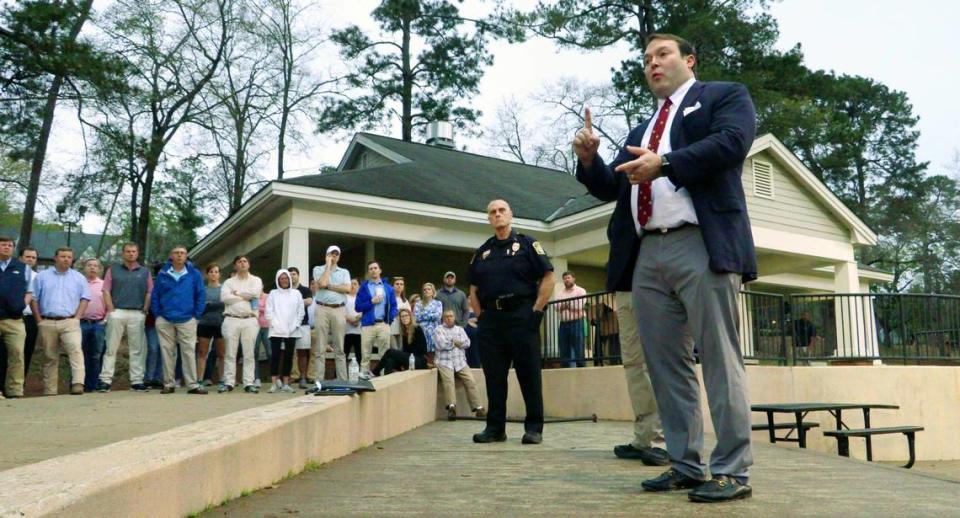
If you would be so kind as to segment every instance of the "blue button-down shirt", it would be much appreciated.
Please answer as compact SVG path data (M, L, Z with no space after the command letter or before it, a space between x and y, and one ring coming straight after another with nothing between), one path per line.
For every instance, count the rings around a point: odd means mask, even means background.
M327 289L319 289L314 297L317 303L334 305L341 304L346 304L346 294ZM337 266L330 274L328 285L345 285L349 286L351 282L350 274L348 270ZM313 267L313 276L314 280L319 280L325 270L326 265Z
M43 317L69 317L75 315L81 300L91 300L91 296L86 278L76 270L70 269L62 273L53 268L48 268L34 276L34 290L33 294L36 299Z
M385 293L383 281L368 281L367 286L369 292L372 298L378 295L384 297ZM386 302L384 298L378 303L374 305L374 316L375 320L385 320L385 312Z

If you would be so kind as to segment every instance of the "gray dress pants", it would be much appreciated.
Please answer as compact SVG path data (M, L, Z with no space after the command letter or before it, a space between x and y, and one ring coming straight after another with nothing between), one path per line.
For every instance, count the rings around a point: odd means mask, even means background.
M693 349L695 344L701 360L704 382L713 424L718 442L710 457L709 471L713 475L727 475L745 483L752 463L750 411L745 375L738 337L739 318L738 295L741 283L739 274L711 272L708 266L709 260L699 226L690 226L664 234L653 232L644 234L633 276L634 311L639 323L639 332L660 414L668 451L676 471L698 479L708 479L705 465L700 456L703 445L703 423Z

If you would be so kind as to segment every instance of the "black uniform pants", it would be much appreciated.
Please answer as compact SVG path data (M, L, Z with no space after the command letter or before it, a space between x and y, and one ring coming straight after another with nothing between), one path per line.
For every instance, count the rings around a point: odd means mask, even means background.
M485 377L488 400L487 430L494 433L502 433L505 429L509 369L514 366L526 407L525 431L542 433L544 417L542 391L539 319L535 319L532 307L524 305L511 311L484 310L480 315L477 333L482 366Z

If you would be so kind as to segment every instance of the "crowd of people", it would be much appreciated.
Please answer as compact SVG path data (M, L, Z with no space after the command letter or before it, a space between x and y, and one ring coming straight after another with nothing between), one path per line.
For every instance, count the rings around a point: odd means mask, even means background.
M35 348L42 352L41 382L43 395L58 394L61 353L68 357L70 367L69 394L112 391L121 344L127 344L129 386L132 391L172 394L181 386L190 394L206 394L214 384L219 394L239 388L248 393L260 392L259 358L264 358L269 366L269 392L292 393L299 389L320 390L315 380L326 380L326 354L333 352L334 378L348 380L348 354L357 360L362 380L411 368L438 368L444 394L451 394L457 381L467 384L472 413L485 415L472 379L464 367L480 367L479 354L469 347L477 325L466 296L456 285L456 273L446 271L440 292L431 282L423 285L420 293L408 297L404 277L385 278L378 261L369 261L364 279L352 278L348 270L339 266L341 248L332 244L326 251L324 264L313 268L313 281L303 286L298 267L277 269L271 285L252 273L250 261L244 254L233 259L229 277L221 282L221 265L209 264L201 270L188 259L186 247L176 245L165 262L152 270L139 262L140 248L135 242L123 245L121 261L105 268L97 258L84 259L75 264L74 251L67 246L56 249L53 267L36 272L37 250L27 246L14 258L14 240L0 235L0 369L3 398L21 398Z

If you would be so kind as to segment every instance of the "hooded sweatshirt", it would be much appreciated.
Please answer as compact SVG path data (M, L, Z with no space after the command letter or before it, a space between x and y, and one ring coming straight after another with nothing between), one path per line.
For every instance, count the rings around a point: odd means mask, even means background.
M279 269L275 277L276 289L271 290L266 301L265 317L269 322L269 337L300 337L300 325L305 312L302 296L298 290L293 288L289 272L285 269ZM280 276L286 276L288 281L288 288L280 288Z

